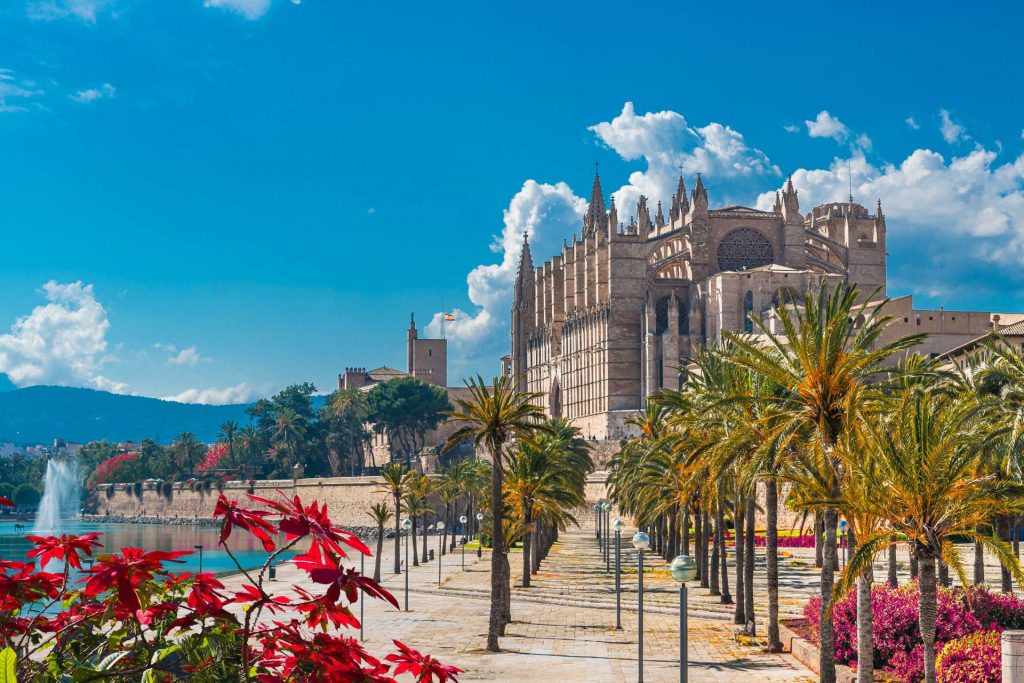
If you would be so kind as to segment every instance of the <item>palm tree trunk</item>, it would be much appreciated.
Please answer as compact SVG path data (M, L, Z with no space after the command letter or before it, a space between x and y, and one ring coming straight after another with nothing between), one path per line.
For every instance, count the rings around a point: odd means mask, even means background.
M888 549L888 574L887 581L889 586L893 588L898 587L897 560L897 549L895 535L890 538L890 545Z
M769 602L767 628L768 650L772 652L782 652L782 646L779 628L779 591L778 568L778 531L777 527L778 507L778 496L777 481L773 478L769 478L765 483L766 517L766 541L765 545L767 585Z
M442 533L441 543L439 545L440 549L440 553L443 557L447 552L448 540L448 536L451 531L452 526L450 523L450 515L451 501L445 502L444 514L442 519L445 521L445 528Z
M486 650L494 652L500 651L498 636L504 629L504 596L503 587L507 589L508 581L503 572L504 542L502 519L503 515L502 497L503 475L500 449L496 448L492 450L491 485L491 507L492 545L491 568L491 600Z
M857 683L872 683L874 678L873 662L874 652L872 641L873 627L873 617L871 599L872 572L870 566L864 569L857 578L857 610L856 614L857 624Z
M814 519L815 547L815 566L819 568L823 567L823 540L824 528L822 516L815 512Z
M984 553L982 545L976 541L974 551L974 567L973 580L975 585L979 585L985 583L984 560ZM979 534L984 533L982 525L978 525L975 531Z
M678 505L673 505L670 509L668 548L668 555L669 559L674 558L678 553L679 523L679 514Z
M706 544L701 542L704 538L704 521L705 515L703 510L698 510L695 516L695 548L696 560L700 577L700 586L703 588L709 588L709 571L705 553L702 549L706 549Z
M918 580L919 576L919 563L917 558L912 552L910 555L910 568L911 578L914 580Z
M745 597L744 616L749 636L756 636L756 619L754 609L754 590L753 586L754 580L755 556L755 527L756 503L753 490L747 500L746 519L745 551L744 558L744 589Z
M948 564L939 560L938 563L938 584L945 587L949 587L951 584Z
M689 528L690 524L690 515L689 506L686 506L683 511L682 528L682 554L686 555L690 555L690 532Z
M411 535L412 534L411 542L413 557L413 561L412 559L413 566L419 566L419 557L417 547L417 537L418 517L413 514L412 519Z
M531 527L532 521L531 509L532 505L528 500L524 502L524 527L528 530L523 534L522 547L522 575L521 584L524 589L530 587L531 571L532 529Z
M1000 516L997 521L997 536L1002 541L1008 541L1010 534L1010 520L1008 516ZM1000 562L1001 582L1001 593L1008 594L1013 592L1013 586L1012 577L1008 569Z
M1020 522L1021 518L1019 514L1013 517L1012 534L1012 549L1015 556L1019 559L1020 555Z
M924 665L925 683L935 683L935 667L936 661L935 643L937 612L936 577L935 558L931 554L931 549L919 546L920 559L919 563L920 571L920 601L919 622L924 648Z
M395 523L394 552L394 574L399 574L401 571L401 547L400 543L401 527L401 499L399 494L394 496L395 511L394 515Z
M383 524L378 526L378 532L377 545L373 578L374 582L379 582L381 577L381 560L384 541L384 529Z
M838 512L830 507L823 514L824 535L822 545L822 564L820 584L820 592L822 599L819 632L819 663L820 683L836 683L836 677L834 643L834 627L829 607L834 584L834 572L838 565L836 534L838 522Z
M727 558L727 546L725 536L724 512L719 505L716 526L716 537L721 548L721 588L722 586L721 604L733 604L733 599L729 587L729 578Z
M734 526L736 569L736 581L735 592L736 604L734 612L734 623L741 625L745 624L745 593L744 570L745 547L744 526L745 505L741 496L737 494L734 511Z
M719 584L720 555L722 547L721 518L721 508L720 504L716 504L715 523L715 527L712 533L712 549L710 563L710 595L717 596L721 595Z

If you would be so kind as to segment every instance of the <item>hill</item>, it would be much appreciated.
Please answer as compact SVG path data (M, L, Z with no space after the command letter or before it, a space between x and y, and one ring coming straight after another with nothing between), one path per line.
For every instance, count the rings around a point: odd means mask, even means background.
M54 386L34 386L10 391L0 391L0 440L23 444L49 443L55 438L81 443L102 439L113 441L138 441L148 437L168 444L179 431L190 431L202 442L212 442L216 438L219 425L230 419L245 425L249 421L244 411L250 404L215 406L179 403L152 398L122 395L88 389Z

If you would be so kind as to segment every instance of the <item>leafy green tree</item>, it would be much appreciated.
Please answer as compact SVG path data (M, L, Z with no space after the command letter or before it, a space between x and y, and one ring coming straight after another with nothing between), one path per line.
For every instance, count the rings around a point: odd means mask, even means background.
M38 505L41 499L41 493L39 489L30 484L20 484L13 489L12 499L15 504L20 507L33 507Z
M375 386L367 393L368 418L378 433L385 433L391 445L392 451L409 466L413 452L422 447L425 434L438 426L452 406L444 389L407 376L386 381Z
M172 446L175 456L176 462L183 474L193 472L196 466L201 462L206 450L205 446L197 440L193 434L189 432L181 432L175 438Z
M374 581L380 582L381 565L381 561L384 539L384 527L394 514L386 503L379 502L372 505L369 514L373 520L377 528L377 546L375 558L374 575L373 573Z
M306 425L301 415L291 408L285 407L278 415L274 432L272 436L272 442L287 455L287 468L290 476L290 471L298 462L298 455L302 440L306 433Z
M366 392L356 389L342 389L328 397L321 411L321 420L326 426L325 440L333 475L343 474L343 462L348 461L350 475L362 474L365 463L365 456L370 436L366 427L369 410Z
M401 557L400 548L402 501L409 489L413 474L399 463L390 463L381 470L382 486L380 492L386 493L392 497L394 508L395 533L394 540L394 573L399 574L401 570Z
M239 427L238 423L232 420L227 420L220 426L219 431L218 439L226 445L228 450L228 457L229 461L233 467L238 465L235 452L236 441L239 431Z

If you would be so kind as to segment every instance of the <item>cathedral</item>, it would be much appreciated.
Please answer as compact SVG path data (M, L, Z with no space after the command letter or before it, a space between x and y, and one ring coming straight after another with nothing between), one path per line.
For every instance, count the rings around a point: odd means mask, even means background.
M886 291L886 221L879 201L874 213L852 200L826 204L801 214L797 193L790 179L769 212L735 205L712 209L700 174L688 195L682 176L665 215L660 201L653 209L642 195L633 213L621 222L614 200L606 207L599 178L596 174L581 233L543 264L535 266L525 237L515 288L511 320L511 350L506 368L524 390L543 394L541 402L550 416L571 419L589 439L616 439L629 435L625 421L643 406L645 398L663 388L679 388L683 359L694 356L701 346L717 342L725 331L752 332L751 313L772 325L772 308L785 299L799 302L809 291L816 291L823 281L856 283L862 297L884 298ZM930 335L919 351L935 356L990 333L1001 317L985 312L915 310L909 295L892 300L885 310L895 317L887 337L923 331Z

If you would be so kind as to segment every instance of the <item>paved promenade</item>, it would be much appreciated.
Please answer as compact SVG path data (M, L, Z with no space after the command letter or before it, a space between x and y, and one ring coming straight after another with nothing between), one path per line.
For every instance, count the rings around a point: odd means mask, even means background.
M410 576L410 612L401 612L380 601L367 601L365 623L367 648L374 653L388 652L391 639L401 640L465 670L461 682L557 680L561 683L580 681L637 681L636 555L631 547L624 554L622 630L615 630L614 575L606 572L591 529L568 531L554 548L530 589L513 588L513 620L501 642L503 653L484 652L489 598L489 554L478 561L474 551L466 551L466 571L461 568L461 550L443 558L441 586L436 561L412 569ZM789 655L769 655L758 648L737 644L733 636L734 625L720 614L700 609L698 598L689 623L691 681L813 681L816 677ZM678 681L678 584L673 582L658 559L645 573L645 594L649 608L645 613L645 681ZM404 576L389 574L391 544L386 544L383 560L383 585L403 603ZM292 567L282 566L277 577L282 584L300 578ZM522 555L514 551L510 557L514 579L519 579ZM430 538L430 548L437 550L437 538Z

